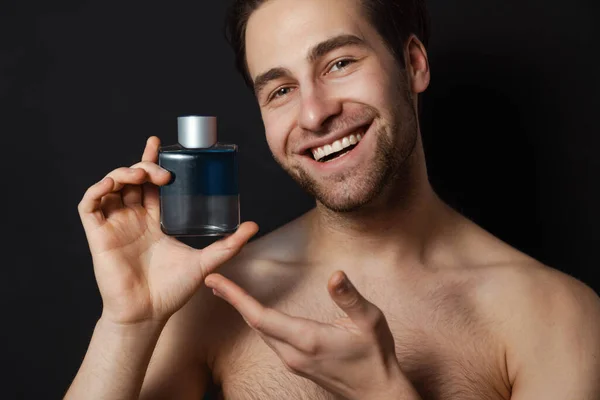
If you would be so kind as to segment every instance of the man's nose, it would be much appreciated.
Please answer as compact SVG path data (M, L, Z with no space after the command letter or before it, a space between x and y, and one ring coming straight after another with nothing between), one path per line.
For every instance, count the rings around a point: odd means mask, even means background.
M308 131L317 132L324 131L323 127L331 117L339 115L342 111L342 101L334 96L328 95L322 90L314 87L309 90L302 93L302 100L299 118L299 127Z

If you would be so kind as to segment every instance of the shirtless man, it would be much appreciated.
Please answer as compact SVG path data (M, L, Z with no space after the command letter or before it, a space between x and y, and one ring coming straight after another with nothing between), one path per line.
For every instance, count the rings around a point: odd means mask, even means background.
M317 199L315 208L272 233L246 244L258 227L252 222L243 223L236 233L202 250L193 249L160 232L157 186L167 184L170 174L156 166L159 139L149 138L141 162L130 168L119 168L88 189L79 206L103 302L103 311L80 369L66 395L66 399L201 399L212 381L226 399L429 399L600 400L600 301L588 286L535 260L500 241L444 204L435 194L428 181L418 122L418 94L426 90L430 79L422 1L320 0L239 0L239 20L233 19L232 43L241 61L239 65L257 95L270 149L280 165Z

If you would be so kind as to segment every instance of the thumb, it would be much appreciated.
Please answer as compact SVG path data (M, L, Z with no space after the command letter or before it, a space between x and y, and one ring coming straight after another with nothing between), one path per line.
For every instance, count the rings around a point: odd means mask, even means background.
M350 281L344 272L340 271L336 271L329 280L328 288L330 295L334 301L359 328L364 331L370 331L375 329L381 318L383 316L379 308L364 298Z
M198 256L197 261L198 266L201 280L203 281L205 277L212 273L223 264L231 259L239 253L244 245L258 232L258 226L256 223L247 221L241 224L235 233L213 243L204 249L195 251Z

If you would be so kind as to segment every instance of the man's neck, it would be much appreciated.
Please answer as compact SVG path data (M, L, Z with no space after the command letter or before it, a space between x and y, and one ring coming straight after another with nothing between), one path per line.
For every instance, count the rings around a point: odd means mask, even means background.
M356 211L345 213L333 212L319 203L308 215L310 259L317 264L333 262L337 264L346 262L350 264L363 264L369 260L377 260L379 264L394 265L400 263L425 264L430 253L437 243L437 235L456 215L436 194L430 186L424 165L416 155L408 177L398 180L398 185L391 187L371 204Z

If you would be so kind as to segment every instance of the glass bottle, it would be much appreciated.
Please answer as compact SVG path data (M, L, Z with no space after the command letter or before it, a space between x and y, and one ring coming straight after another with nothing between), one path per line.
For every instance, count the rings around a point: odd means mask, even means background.
M178 118L178 144L163 146L159 149L159 166L171 172L171 182L159 188L161 229L169 236L223 236L233 233L238 227L240 222L238 178L238 149L236 144L218 143L217 138L217 118L212 116L184 116Z

